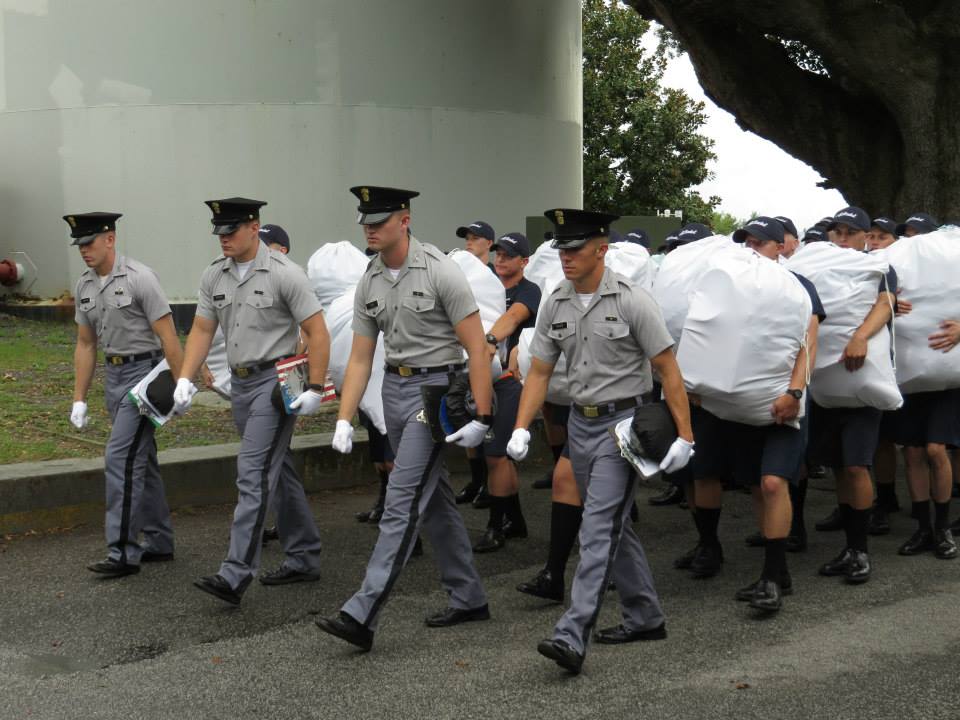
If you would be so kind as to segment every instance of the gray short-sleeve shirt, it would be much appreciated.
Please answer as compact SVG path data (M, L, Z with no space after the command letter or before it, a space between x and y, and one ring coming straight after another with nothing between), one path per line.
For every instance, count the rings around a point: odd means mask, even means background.
M75 320L77 324L93 327L104 354L126 356L161 350L161 345L152 328L153 323L172 312L155 271L136 260L117 255L111 273L102 286L95 271L89 268L79 278L75 292Z
M374 338L383 331L386 362L394 366L431 367L463 362L463 350L452 327L479 309L460 267L432 245L421 243L411 235L407 257L395 280L378 255L374 257L357 287L354 307L353 332Z
M299 324L322 310L303 270L283 254L271 252L265 244L260 243L256 257L241 281L234 259L222 257L206 268L201 278L196 314L219 323L225 337L228 363L231 367L246 367L293 354L297 345Z
M554 365L562 352L565 356L571 395L574 402L581 405L595 405L643 395L652 389L652 376L649 360L674 344L664 322L658 305L646 291L634 285L624 277L606 268L597 291L587 308L583 307L571 282L563 280L545 301L538 315L536 330L531 346L531 355Z

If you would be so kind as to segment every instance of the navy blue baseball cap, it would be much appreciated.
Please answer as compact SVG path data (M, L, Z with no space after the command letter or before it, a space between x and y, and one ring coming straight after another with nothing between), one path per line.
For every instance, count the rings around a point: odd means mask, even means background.
M456 231L456 235L461 238L465 238L469 232L492 242L496 240L493 228L486 222L479 220L465 226L459 227Z
M733 233L733 241L740 243L745 242L747 237L752 236L758 239L767 241L771 240L781 244L784 242L784 226L778 219L764 216L760 216L751 220L742 227Z
M924 234L935 231L939 226L938 222L933 216L922 212L912 213L908 219L896 226L896 235L901 236L905 234L907 228L911 228L915 230L915 234Z
M707 226L701 223L688 223L676 234L681 244L684 244L709 237L713 235L713 231Z
M886 232L895 236L899 235L897 222L889 218L883 216L872 219L872 227L876 227Z
M793 221L789 218L785 216L774 216L774 219L778 220L783 226L784 230L792 235L797 238L799 238L799 234L795 225Z
M259 231L259 236L261 241L268 245L275 243L280 245L290 251L290 240L288 235L284 229L278 225L270 224L262 225Z
M813 242L830 241L825 230L815 225L807 230L804 234L802 238L803 241L808 244Z
M626 233L624 236L624 241L631 243L638 244L648 249L650 248L650 239L648 233L644 230L640 228L634 228Z
M525 235L518 233L509 233L501 237L495 242L491 248L493 250L502 250L508 254L515 257L517 256L526 258L530 256L530 248L529 243Z
M870 230L872 225L870 217L864 209L854 206L849 206L837 212L830 221L826 228L827 230L831 230L841 224L847 225L852 228L866 232Z

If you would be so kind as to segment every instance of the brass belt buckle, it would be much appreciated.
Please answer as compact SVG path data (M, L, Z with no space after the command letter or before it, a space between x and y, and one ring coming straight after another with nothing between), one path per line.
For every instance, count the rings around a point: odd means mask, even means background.
M110 359L110 364L115 365L122 365L123 363L123 359L125 359L121 356L112 356Z
M238 377L242 378L246 378L250 373L249 369L244 367L239 367L235 369L235 373Z
M598 406L583 406L583 416L590 418L594 418L599 417L600 414Z
M399 366L398 371L399 375L403 377L413 377L414 373L413 369L405 366Z

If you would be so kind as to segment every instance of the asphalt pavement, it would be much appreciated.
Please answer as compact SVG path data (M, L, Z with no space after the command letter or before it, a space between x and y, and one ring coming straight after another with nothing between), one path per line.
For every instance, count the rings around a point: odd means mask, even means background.
M827 480L808 493L810 549L789 559L796 591L780 614L763 620L732 599L736 589L758 577L763 551L746 547L742 539L754 529L747 495L727 492L720 530L727 560L719 577L700 581L672 568L672 560L695 543L689 515L676 507L651 508L645 500L660 490L659 482L640 487L638 532L645 545L668 618L666 641L591 647L581 676L570 677L535 651L538 640L547 637L562 608L518 593L513 588L541 568L547 549L550 492L528 489L543 468L525 467L522 496L532 535L476 560L490 596L492 620L444 629L426 629L422 619L445 605L430 547L407 567L383 613L372 652L364 654L316 629L315 614L333 614L359 585L377 530L353 520L353 512L369 507L376 489L325 492L310 497L325 541L320 582L273 588L254 583L236 610L191 587L193 578L215 572L226 549L232 506L177 513L174 519L178 545L175 562L146 565L138 576L104 581L84 568L104 554L100 527L88 526L61 533L18 537L0 543L0 718L176 718L545 718L630 717L647 718L959 718L960 561L898 557L896 548L914 528L906 513L894 514L892 535L871 539L874 578L857 588L816 574L816 567L841 549L842 534L812 532L813 521L829 512L834 501ZM479 537L486 523L486 512L463 509L472 536ZM615 595L610 594L598 626L617 624ZM274 542L263 553L266 569L280 564L280 550Z

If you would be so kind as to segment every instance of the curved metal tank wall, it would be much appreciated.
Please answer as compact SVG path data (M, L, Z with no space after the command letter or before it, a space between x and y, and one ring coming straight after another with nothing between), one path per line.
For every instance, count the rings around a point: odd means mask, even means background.
M282 224L292 236L293 258L302 264L321 242L347 239L361 245L351 184L384 184L419 189L423 195L413 202L415 234L446 249L459 244L454 228L479 218L490 221L498 233L524 229L524 218L550 207L580 204L582 122L580 0L55 0L0 0L0 257L26 249L41 269L31 293L48 298L71 290L82 265L59 216L69 212L112 210L126 214L117 227L122 251L156 268L171 299L193 299L202 268L218 254L203 199L241 195L268 200L262 221Z

